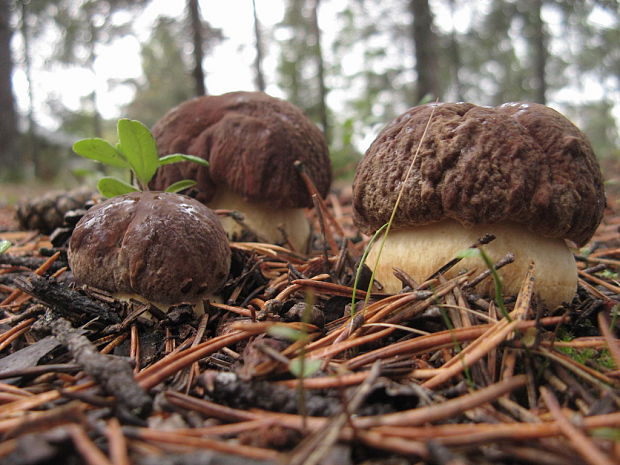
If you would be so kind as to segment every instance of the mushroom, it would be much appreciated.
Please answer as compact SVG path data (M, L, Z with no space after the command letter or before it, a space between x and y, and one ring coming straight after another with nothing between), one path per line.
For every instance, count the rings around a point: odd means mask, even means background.
M198 304L196 308L200 310L203 299L209 297L221 289L229 273L231 254L226 235L217 216L203 204L186 196L170 193L148 191L131 193L113 197L91 208L77 224L70 240L68 252L69 264L77 282L108 291L120 298L134 298L152 303L165 311L170 305L185 302Z
M155 124L153 131L161 155L183 153L200 156L209 161L209 168L187 162L163 166L151 183L151 188L160 189L183 178L197 180L197 185L188 193L214 209L232 209L242 213L246 224L261 238L274 243L290 242L297 251L306 251L311 230L302 208L312 207L313 202L301 177L294 166L295 161L299 160L323 197L327 194L331 181L330 159L323 133L298 108L287 102L259 92L233 92L218 96L203 96L182 103L170 111ZM233 218L223 218L224 227L232 238L240 237L241 228Z
M550 307L571 301L577 290L577 272L573 255L565 239L581 247L590 239L601 220L605 203L601 172L591 146L582 132L557 111L542 105L530 103L508 103L495 108L478 106L468 103L438 103L411 108L386 126L370 146L357 170L354 182L354 222L364 233L372 233L389 220L401 186L404 190L390 233L382 252L376 276L388 292L397 292L401 285L391 272L396 265L421 282L487 232L498 237L484 249L495 262L511 251L516 258L514 263L500 270L504 292L517 295L530 261L535 261L536 294ZM485 269L482 260L474 257L463 260L448 273L449 277L465 269ZM366 262L373 267L379 250L375 246ZM492 283L488 279L477 291L490 294ZM404 185L405 173L413 162L412 172ZM430 124L423 138L423 132L430 117Z

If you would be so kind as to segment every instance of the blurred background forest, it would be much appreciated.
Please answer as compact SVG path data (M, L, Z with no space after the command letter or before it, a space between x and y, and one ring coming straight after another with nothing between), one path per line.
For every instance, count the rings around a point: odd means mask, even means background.
M337 175L346 176L383 125L407 108L423 101L468 101L489 106L509 101L533 101L548 104L565 114L588 134L600 159L611 169L620 157L618 127L620 123L620 14L617 0L229 0L225 1L117 0L0 0L0 180L25 183L44 182L74 185L84 181L91 166L71 153L70 146L76 139L96 136L115 141L115 124L118 117L130 117L151 125L173 105L196 95L237 90L262 90L300 106L326 133Z

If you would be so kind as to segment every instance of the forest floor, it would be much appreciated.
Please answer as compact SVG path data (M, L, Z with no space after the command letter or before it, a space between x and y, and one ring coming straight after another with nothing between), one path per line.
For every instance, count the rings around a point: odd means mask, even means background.
M129 464L414 464L620 464L620 342L617 338L620 322L615 309L620 299L620 215L613 199L591 244L577 253L580 289L572 304L551 310L538 306L528 279L518 297L505 299L509 317L502 316L494 300L474 293L470 284L477 276L438 277L412 286L393 296L375 291L366 306L359 300L355 317L350 315L355 270L364 246L351 221L351 189L342 188L329 194L325 211L312 212L316 233L315 252L307 257L270 244L232 243L233 264L221 302L209 302L206 315L196 315L188 305L180 305L165 314L139 302L125 303L95 289L75 289L63 246L53 247L46 235L17 229L9 204L0 208L0 237L15 244L0 259L0 463L25 465L38 463L112 465ZM357 299L366 294L356 289Z

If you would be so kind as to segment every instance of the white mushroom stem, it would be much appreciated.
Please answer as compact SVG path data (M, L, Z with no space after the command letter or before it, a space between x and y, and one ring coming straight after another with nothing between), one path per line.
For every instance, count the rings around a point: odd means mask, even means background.
M424 226L390 232L381 254L375 277L384 287L386 292L397 293L403 285L393 274L393 268L398 267L420 283L485 234L490 233L495 235L497 239L482 247L494 263L510 252L514 254L515 261L498 270L505 295L517 295L527 271L530 260L535 262L535 293L548 307L552 308L564 302L571 302L577 290L577 269L573 254L562 239L545 238L535 234L516 224L479 225L467 229L455 221L445 221ZM480 257L469 257L463 259L445 275L449 278L465 270L483 271L487 268ZM476 291L488 295L493 295L494 290L492 278L488 278L476 287ZM377 240L366 261L372 269L375 265L381 240Z
M310 225L302 208L280 208L274 207L265 202L250 202L223 186L218 186L217 193L207 206L214 210L219 209L235 210L243 214L245 224L263 240L275 244L286 244L287 238L296 251L303 253L307 251L310 234ZM221 217L222 224L229 237L233 240L241 235L243 227L231 217Z

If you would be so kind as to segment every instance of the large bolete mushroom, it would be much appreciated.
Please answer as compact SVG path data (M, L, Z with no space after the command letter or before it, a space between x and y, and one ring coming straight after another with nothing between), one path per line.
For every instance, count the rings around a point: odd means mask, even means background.
M146 300L164 309L173 304L187 302L201 304L202 298L207 298L221 289L229 273L231 254L226 235L217 216L203 204L191 198L177 194L158 192L136 192L111 198L91 208L77 224L70 240L68 252L69 263L76 280L80 283L108 291L120 297L135 297L142 301Z
M214 209L230 209L239 211L244 215L246 224L262 238L270 242L281 243L288 239L297 250L306 251L310 230L302 208L313 206L312 199L294 165L296 160L300 160L322 196L327 194L331 181L330 159L323 133L298 108L287 102L259 92L233 92L222 95L199 97L185 102L171 110L155 124L153 131L161 155L183 153L200 156L209 161L209 167L188 163L166 165L160 169L151 184L152 189L161 189L181 179L192 179L198 181L191 195ZM233 239L242 229L232 218L223 218L224 227Z
M398 292L401 283L393 276L393 267L402 268L417 281L422 281L485 233L492 233L498 238L484 249L496 261L510 251L516 256L516 262L500 270L505 293L515 295L518 291L530 261L535 261L536 290L540 298L550 307L573 300L577 285L577 273L573 255L567 246L566 239L581 247L590 239L601 220L605 203L601 172L591 146L582 132L558 112L541 104L509 103L494 108L477 106L469 103L426 104L412 108L387 125L370 146L358 168L354 183L354 221L365 233L372 233L388 221L409 165L414 162L412 173L403 187L404 191L390 234L385 243L376 276L389 292ZM465 269L485 269L480 258L467 258L449 272L448 277ZM376 246L366 262L371 266L376 262ZM427 135L421 136L434 108ZM487 281L486 287L477 289L489 293L492 282Z

